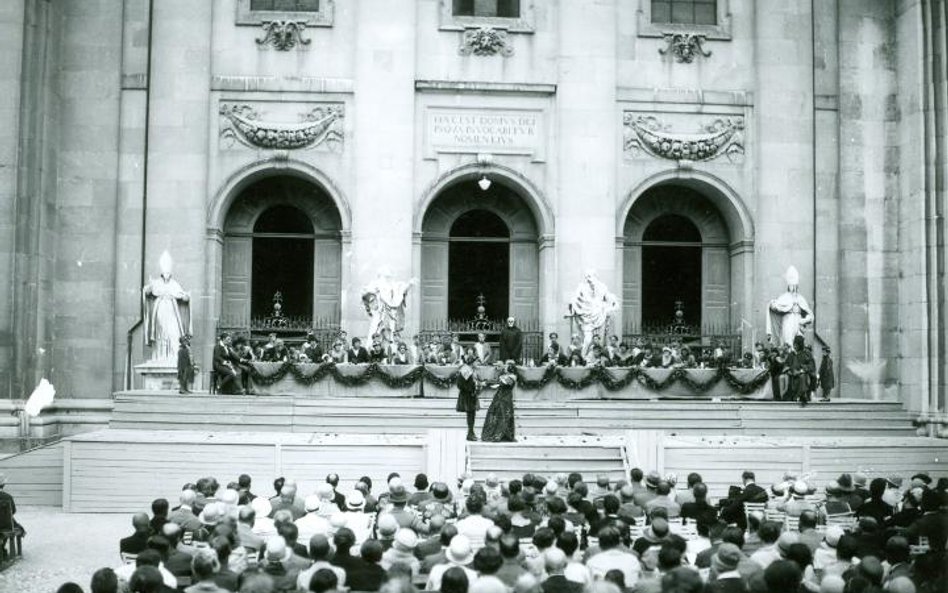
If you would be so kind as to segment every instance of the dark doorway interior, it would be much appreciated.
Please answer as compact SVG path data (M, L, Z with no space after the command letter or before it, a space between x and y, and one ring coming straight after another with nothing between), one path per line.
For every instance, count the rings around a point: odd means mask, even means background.
M302 211L290 206L274 206L261 215L254 227L253 242L251 312L252 318L267 317L273 314L274 295L278 290L282 295L282 312L284 316L310 318L312 314L314 289L313 285L314 255L313 226Z
M478 295L484 295L488 318L501 319L507 316L509 308L509 287L510 253L509 230L503 220L489 210L472 210L460 215L451 228L449 251L448 314L450 319L472 319L476 313Z
M675 318L676 302L681 301L684 313L684 323L698 328L701 321L701 305L702 258L700 233L691 221L684 217L676 215L663 215L650 224L643 237L642 260L642 321L645 328L671 324Z

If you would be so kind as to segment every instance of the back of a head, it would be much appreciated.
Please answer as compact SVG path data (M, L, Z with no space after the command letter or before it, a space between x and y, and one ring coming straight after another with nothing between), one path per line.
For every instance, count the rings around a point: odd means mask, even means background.
M767 544L771 544L777 541L781 532L781 524L774 521L764 521L761 525L758 534L762 542Z
M84 593L80 585L76 583L72 582L63 583L57 590L57 593Z
M462 567L454 566L443 572L440 593L467 593L469 586L469 581L466 572Z
M738 527L732 526L728 526L722 531L721 536L722 542L733 544L739 548L743 548L745 542L744 531Z
M696 500L706 500L708 491L707 485L702 482L697 482L692 488L693 495Z
M844 593L845 589L846 583L842 576L834 574L824 576L820 583L820 593Z
M603 510L608 514L616 514L621 506L621 503L618 497L612 494L607 494L603 499Z
M160 563L162 559L158 551L151 549L144 549L136 558L136 567L149 566L157 567Z
M703 583L698 572L688 567L678 567L664 574L661 583L661 589L662 593L701 593L703 590Z
M117 593L118 587L118 581L115 572L110 568L101 568L92 575L90 586L91 593Z
M355 544L356 540L354 532L348 528L344 527L337 530L336 534L333 537L333 544L337 550L343 549L347 551Z
M420 473L415 476L414 482L414 486L416 490L426 490L429 486L428 478L425 473Z
M603 577L603 580L613 584L621 590L626 590L625 576L624 571L617 569L612 569L607 571Z
M137 513L132 516L132 525L136 532L146 532L150 531L150 520L147 514L143 513Z
M869 487L869 491L872 498L880 499L886 490L887 484L885 478L874 478L870 483Z
M554 547L544 551L544 564L547 574L557 574L562 573L568 563L568 559L565 553L558 548Z
M482 575L493 575L500 569L503 564L503 557L498 549L490 546L485 546L476 552L473 562L473 569Z
M858 541L856 537L847 533L840 537L837 543L836 550L838 559L849 561L855 556L858 550Z
M659 495L664 496L669 494L671 490L671 486L668 482L663 480L658 485L655 492Z
M440 542L441 546L445 547L449 546L451 541L458 533L457 527L453 524L445 525L440 534Z
M885 545L886 560L891 565L899 563L906 562L910 559L910 548L908 540L904 537L900 536L893 536L888 539Z
M246 571L240 575L239 581L240 583L239 593L274 593L274 581L270 575L262 573L258 573Z
M899 576L887 582L886 587L886 591L889 593L916 593L916 587L913 581L908 576Z
M815 529L817 525L818 517L816 512L808 509L803 511L800 515L799 520L799 529L801 532L806 529Z
M383 546L379 541L370 539L364 542L361 547L360 552L361 557L366 561L375 564L381 561L383 553Z
M138 566L129 580L129 591L132 593L160 593L164 586L163 578L157 566Z
M764 578L770 593L796 593L800 586L802 579L802 571L793 561L787 560L776 560L770 564L764 572Z
M687 476L687 484L689 488L692 488L699 483L702 483L702 478L700 474L693 472Z
M153 501L151 506L153 515L163 517L167 517L169 510L169 503L167 499L162 498L158 498Z
M630 472L630 478L633 483L637 483L641 481L644 477L644 473L642 469L637 467L632 469Z
M220 564L215 552L209 549L199 549L194 555L191 562L191 569L193 578L198 581L206 580L211 577L220 570Z
M554 531L547 527L537 528L532 539L534 545L539 549L543 550L553 546L556 537Z
M885 575L885 570L879 559L870 555L862 558L857 568L858 573L876 586L880 586Z
M563 550L567 557L572 557L578 548L579 546L579 540L575 532L562 532L557 538L556 545L559 549Z
M618 529L612 526L608 526L601 528L598 535L600 548L603 550L608 550L617 547L621 540L621 535Z
M337 589L338 584L338 578L336 574L333 570L326 568L321 568L312 575L308 584L309 591L316 593L323 593Z
M519 542L519 538L512 534L505 534L500 538L499 545L499 549L501 556L505 559L514 559L518 557L520 551Z
M668 572L681 565L681 552L673 545L666 543L660 547L658 558L658 567L661 572Z
M327 560L331 552L331 548L327 536L323 534L315 534L310 538L309 545L309 552L311 560Z

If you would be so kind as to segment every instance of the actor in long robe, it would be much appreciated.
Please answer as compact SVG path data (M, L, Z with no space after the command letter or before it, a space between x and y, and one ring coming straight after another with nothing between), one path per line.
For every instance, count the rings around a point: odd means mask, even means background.
M504 362L511 360L517 364L521 364L522 354L522 332L516 325L515 317L508 317L506 325L501 331L499 339L499 360Z

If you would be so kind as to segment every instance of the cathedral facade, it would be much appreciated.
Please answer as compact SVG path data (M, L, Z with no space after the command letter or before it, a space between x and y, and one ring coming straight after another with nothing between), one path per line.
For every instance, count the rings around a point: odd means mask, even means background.
M189 293L195 352L205 370L218 331L264 332L276 313L292 324L364 334L369 322L360 294L381 273L413 283L409 291L405 335L447 328L480 314L495 320L513 316L538 336L572 333L565 306L590 269L620 300L610 332L632 339L679 322L707 339L734 338L745 352L766 339L768 303L787 289L786 272L793 265L814 317L807 341L832 346L841 397L900 399L912 410L945 409L948 378L946 288L946 10L944 0L122 0L75 1L11 0L0 7L0 207L0 278L9 303L0 314L0 370L9 399L24 398L42 376L54 383L60 398L103 398L136 382L133 367L149 356L142 344L142 291L166 250L174 259L174 276Z

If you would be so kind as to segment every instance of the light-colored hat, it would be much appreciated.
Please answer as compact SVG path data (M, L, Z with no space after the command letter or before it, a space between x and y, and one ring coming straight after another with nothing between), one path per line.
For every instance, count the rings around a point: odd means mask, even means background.
M799 542L799 533L787 531L780 534L777 544L779 552L782 557L786 557L789 552L791 546Z
M809 488L806 482L802 480L797 480L793 482L792 490L793 488L793 494L800 496L806 495L809 490Z
M238 504L239 498L239 494L236 490L230 489L225 489L220 498L220 502L224 504L230 506L234 506Z
M455 535L452 539L446 553L446 557L449 562L463 566L472 563L474 556L474 552L470 541L465 535Z
M332 500L334 496L334 491L331 485L327 483L321 483L316 487L315 494L322 500Z
M304 508L306 512L311 512L319 510L321 503L321 499L319 495L315 494L311 494L304 499Z
M394 545L398 546L403 551L408 551L412 550L417 546L418 540L417 536L413 530L406 528L400 528L395 534L394 541Z
M556 495L559 487L558 487L557 483L553 481L548 481L544 487L544 491L547 495L551 496Z
M258 517L268 517L272 511L272 505L269 500L263 497L256 497L251 501L250 505Z
M495 488L500 485L500 481L498 477L495 473L489 473L485 480L485 486L489 488Z
M216 503L213 503L206 505L199 515L200 522L205 525L216 525L224 518L224 511L221 504Z
M292 549L288 548L284 538L280 536L273 536L268 539L266 543L266 557L269 562L278 562L288 560L292 555Z
M399 525L395 517L391 514L385 513L378 517L377 530L378 528L379 535L390 536L395 534L399 527Z
M362 492L354 490L346 495L346 505L349 510L358 511L363 510L365 503L365 498Z
M837 546L840 539L845 533L843 528L838 525L830 525L827 529L824 535L824 542L830 547L834 548Z

